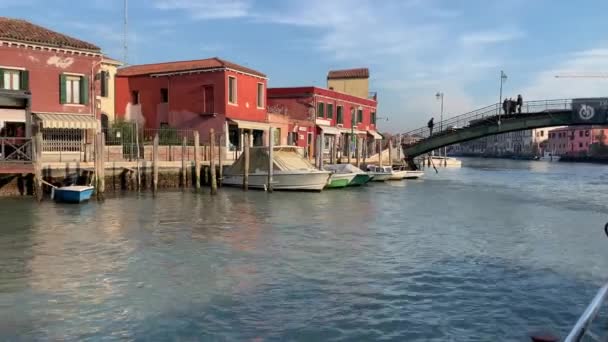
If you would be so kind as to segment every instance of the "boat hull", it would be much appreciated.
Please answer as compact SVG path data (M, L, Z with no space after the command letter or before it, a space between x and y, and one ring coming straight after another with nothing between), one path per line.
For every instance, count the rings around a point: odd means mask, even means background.
M361 186L369 182L372 178L371 176L367 174L361 173L362 174L357 174L353 179L348 185L349 186Z
M53 197L56 202L67 203L81 203L90 200L94 191L94 187L84 186L76 186L72 187L65 187L54 189L53 193Z
M273 182L272 186L273 190L320 191L328 184L328 180L330 176L329 172L320 172L300 173L277 173L273 174ZM268 173L257 173L255 174L250 174L248 179L249 187L255 189L264 189L267 187ZM224 175L222 183L229 186L242 186L243 182L243 175Z
M394 170L390 175L389 180L401 180L405 179L407 175L407 171L396 171Z
M328 188L343 188L349 185L354 178L355 178L356 174L352 174L348 173L345 174L335 173L330 176L327 186L325 187Z
M407 172L405 178L403 179L416 179L421 178L424 174L424 172L420 171L405 171Z
M372 176L371 182L383 182L389 180L391 176L391 174L387 173L369 173L370 176Z

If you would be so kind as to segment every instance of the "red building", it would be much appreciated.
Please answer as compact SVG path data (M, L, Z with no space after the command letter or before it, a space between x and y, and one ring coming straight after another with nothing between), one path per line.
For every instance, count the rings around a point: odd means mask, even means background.
M147 128L156 128L167 127L179 129L193 129L199 131L202 141L206 139L211 128L229 138L225 140L227 148L240 150L243 131L252 133L254 146L265 145L268 128L266 106L266 75L258 71L218 58L209 58L200 60L172 62L131 66L119 69L116 78L116 116L128 120L138 120Z
M560 156L588 156L592 150L593 146L601 145L604 146L607 142L608 132L608 128L600 126L572 126L560 128L550 130L548 134L548 139L546 149L547 152Z
M382 138L376 131L376 118L377 102L373 99L363 98L336 91L311 86L309 87L283 88L268 88L268 112L281 114L289 116L291 123L289 129L288 143L306 148L310 156L315 154L316 139L322 132L325 137L324 146L324 152L329 154L334 143L338 146L338 155L347 153L349 138L354 137L364 138L370 147L376 139ZM351 151L354 151L354 144L351 144Z
M92 44L45 28L23 20L0 17L0 90L31 93L31 110L46 139L50 139L59 134L72 134L80 145L84 138L81 129L97 128L95 93L96 86L93 81L103 57L100 48ZM18 127L23 127L29 134L29 127L25 128L27 119L24 110L7 108L0 105L0 127L4 135L14 134Z

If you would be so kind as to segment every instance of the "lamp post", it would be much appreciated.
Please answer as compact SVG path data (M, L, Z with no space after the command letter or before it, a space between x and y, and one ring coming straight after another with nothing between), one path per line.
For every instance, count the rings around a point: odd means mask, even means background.
M503 84L507 79L507 75L501 69L500 78L500 89L499 94L498 113L498 123L500 126L501 120L501 116L502 96Z
M442 92L437 92L436 95L436 99L441 101L440 114L440 132L444 131L443 130L443 122L444 102L444 93ZM445 145L443 149L444 165L447 165L447 157L446 148Z

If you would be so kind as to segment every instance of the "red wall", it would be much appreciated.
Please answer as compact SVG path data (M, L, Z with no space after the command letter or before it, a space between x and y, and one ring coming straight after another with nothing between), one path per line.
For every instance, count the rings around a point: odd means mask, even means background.
M218 132L223 132L225 119L230 118L253 121L266 121L266 107L258 109L256 105L257 93L257 82L263 83L266 87L266 80L229 71L219 71L166 77L137 76L129 77L116 76L116 116L124 119L130 105L132 91L137 90L140 94L140 108L145 121L145 128L159 128L161 122L168 122L170 127L182 129L198 129L202 137L207 135L210 128L214 128ZM214 94L214 115L203 113L204 104L203 97L203 86L213 86ZM228 75L235 76L237 80L237 105L228 104ZM169 100L168 104L161 103L161 88L168 88Z
M0 67L7 67L26 68L29 72L29 87L32 94L32 112L84 113L89 114L93 113L94 98L89 90L89 103L84 105L75 104L67 105L60 104L59 78L61 73L69 73L82 74L89 79L89 87L92 88L93 81L90 75L97 73L102 56L89 56L49 50L44 50L40 47L32 48L8 46L8 44L0 45Z

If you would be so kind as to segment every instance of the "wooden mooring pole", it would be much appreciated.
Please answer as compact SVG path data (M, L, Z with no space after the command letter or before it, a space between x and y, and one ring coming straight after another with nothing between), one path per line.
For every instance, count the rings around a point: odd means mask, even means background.
M181 179L182 187L184 190L187 186L186 187L187 182L187 178L186 157L186 152L187 138L188 137L184 136L182 141L182 145L181 166Z
M215 140L216 138L215 131L212 127L210 130L210 178L211 195L216 195L217 193L216 169L215 160Z
M158 133L154 136L153 147L153 185L153 194L156 195L158 188L158 183L159 161L159 137Z
M105 143L105 137L103 133L97 133L95 147L95 180L97 200L104 201L105 183L105 161L104 157Z
M249 168L250 161L249 134L245 134L244 136L245 138L243 142L244 144L243 151L244 155L243 178L243 190L248 191Z
M223 147L222 140L222 136L224 135L220 135L218 145L218 174L217 183L218 187L222 187L223 175L223 168L222 147Z
M43 198L43 190L42 167L42 133L38 132L34 137L33 146L34 169L35 175L35 189L37 200L40 202Z
M195 188L197 192L200 188L200 163L199 136L199 132L195 130L194 135L194 174Z
M359 169L361 165L361 138L357 137L356 144L356 164Z
M273 191L272 187L273 179L273 146L274 142L273 129L271 126L269 129L269 136L268 157L269 160L268 165L268 170L267 189L268 193ZM322 163L322 154L321 156L321 165Z
M388 151L389 155L389 164L392 168L393 164L393 160L392 156L393 152L392 139L389 139Z

